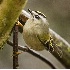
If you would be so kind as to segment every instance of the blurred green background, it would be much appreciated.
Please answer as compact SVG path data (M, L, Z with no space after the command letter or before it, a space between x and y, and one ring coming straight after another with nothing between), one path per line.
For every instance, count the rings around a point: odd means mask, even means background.
M70 27L70 0L28 0L27 4L26 4L25 8L26 12L28 8L32 10L36 10L40 11L45 14L49 23L51 29L55 31L56 32L68 42L70 43L70 29L69 31ZM30 69L28 68L33 69L42 69L47 68L45 69L52 68L47 64L46 64L37 58L25 52L23 52L23 53L19 55L19 68L24 69ZM0 50L0 69L7 69L12 68L12 62L13 64L12 60L13 61L11 56L12 54L12 47L8 46L10 45L5 44L4 48L1 52ZM46 57L51 61L52 61L53 64L58 68L65 68L59 61L48 52L44 50L44 51L39 52L42 54ZM19 38L18 36L19 40L19 44L21 45L25 45L22 34L19 33ZM12 41L12 36L11 34L10 40Z

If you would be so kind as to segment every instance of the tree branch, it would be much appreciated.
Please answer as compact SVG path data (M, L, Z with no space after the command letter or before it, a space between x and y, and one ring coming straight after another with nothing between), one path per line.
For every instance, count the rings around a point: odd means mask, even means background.
M18 65L19 67L18 60L18 53L17 55L18 51L18 28L17 21L15 25L13 28L13 69L17 69Z
M50 68L56 69L56 68L53 64L53 63L48 60L50 59L48 59L41 54L35 51L30 49L26 46L26 47L18 45L18 49L22 51L27 52L38 58L50 66L52 67ZM8 44L13 47L13 43L9 41L7 41L7 45Z

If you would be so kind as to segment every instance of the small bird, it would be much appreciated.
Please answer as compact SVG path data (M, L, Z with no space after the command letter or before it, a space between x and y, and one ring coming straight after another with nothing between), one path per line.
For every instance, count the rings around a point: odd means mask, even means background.
M60 57L62 54L62 53L58 46L56 46L58 45L54 43L53 39L50 34L49 29L49 24L47 20L45 15L42 13L38 11L31 11L29 8L28 10L30 14L30 17L25 24L23 28L23 37L25 42L29 47L30 48L37 51L41 51L45 49L51 51L49 52L57 51L57 52L59 55Z
M45 49L44 45L40 42L39 37L43 43L47 43L50 39L49 32L49 24L46 19L46 16L40 12L38 11L31 11L29 8L28 10L30 14L30 17L25 24L23 28L23 36L24 40L29 47L35 50L40 51L44 49Z

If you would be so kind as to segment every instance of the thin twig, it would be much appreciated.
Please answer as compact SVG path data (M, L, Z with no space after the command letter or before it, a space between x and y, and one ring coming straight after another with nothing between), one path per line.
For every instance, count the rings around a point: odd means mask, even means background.
M21 46L18 45L18 49L22 51L25 51L29 53L38 58L50 66L51 66L52 69L56 69L56 68L53 64L52 62L51 62L45 57L41 54L35 51L30 49L26 46L27 47ZM9 41L7 41L7 44L11 45L13 48L13 43Z
M18 48L18 25L14 24L16 25L13 27L13 69L17 69L18 65L18 54L17 56Z

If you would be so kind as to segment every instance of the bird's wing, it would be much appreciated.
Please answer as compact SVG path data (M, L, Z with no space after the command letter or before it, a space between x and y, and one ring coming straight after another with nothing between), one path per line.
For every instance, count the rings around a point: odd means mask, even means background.
M41 39L39 35L37 35L37 37L41 43L43 46L44 44L45 49L50 50L51 50L52 52L53 48L51 48L49 44L50 44L50 41L44 40L45 41L41 40Z
M44 45L45 49L49 51L50 52L56 51L57 55L58 54L61 58L63 54L61 50L57 44L55 43L54 42L52 38L50 36L50 40L48 42L44 41L42 41L39 35L37 36L39 40L41 43L42 44Z

